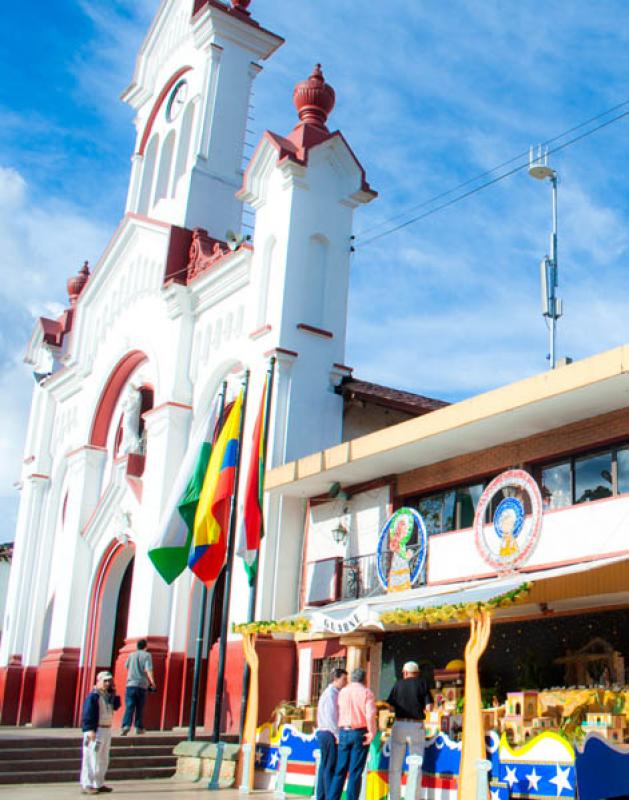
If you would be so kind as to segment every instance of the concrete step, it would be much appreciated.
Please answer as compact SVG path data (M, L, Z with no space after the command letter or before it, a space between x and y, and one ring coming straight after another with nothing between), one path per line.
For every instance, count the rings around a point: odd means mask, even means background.
M82 737L54 737L46 738L39 736L32 739L0 737L0 784L77 782L80 774ZM160 778L170 778L175 772L177 759L173 754L174 747L185 736L155 736L146 735L137 737L113 737L107 776L108 780L124 780Z
M27 771L10 773L6 772L0 772L0 785L18 784L79 782L80 769L74 770L60 770L45 772L38 772ZM110 768L107 772L106 781L170 778L175 774L175 766L172 767L148 767L141 770L119 769Z

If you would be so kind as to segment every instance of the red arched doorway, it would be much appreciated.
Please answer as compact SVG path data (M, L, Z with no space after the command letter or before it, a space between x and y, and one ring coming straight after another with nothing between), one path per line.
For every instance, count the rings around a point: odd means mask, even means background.
M132 583L135 549L134 544L120 542L116 540L108 546L95 573L90 599L86 635L83 647L75 713L75 724L79 724L82 706L86 697L94 683L96 673L102 669L113 670L116 658L125 641Z

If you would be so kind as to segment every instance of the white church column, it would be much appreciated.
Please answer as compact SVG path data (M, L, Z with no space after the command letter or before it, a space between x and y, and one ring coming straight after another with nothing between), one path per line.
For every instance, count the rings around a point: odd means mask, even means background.
M0 671L0 693L1 721L4 725L17 723L21 698L24 666L22 657L24 649L24 635L31 606L29 599L32 588L33 565L38 545L37 537L30 533L38 530L41 514L49 484L49 476L32 474L24 480L18 518L14 555L11 569L2 640L2 667Z
M131 524L136 533L136 548L126 641L118 656L115 668L116 682L124 686L126 674L124 666L129 653L135 650L139 639L145 638L152 656L158 692L147 706L145 717L146 726L153 729L162 727L162 709L164 697L169 696L169 703L173 703L172 692L165 685L168 662L168 641L171 619L171 602L173 589L167 585L155 569L147 554L149 546L159 525L162 511L184 457L191 418L191 406L168 402L147 413L144 417L147 435L146 464L143 476L142 515Z
M55 545L55 558L52 566L55 601L52 618L48 651L38 668L33 705L32 723L38 726L63 726L72 724L74 717L74 701L86 611L88 605L90 576L92 567L90 549L82 537L82 531L99 498L106 452L99 448L83 447L67 455L67 474L68 496L64 524Z

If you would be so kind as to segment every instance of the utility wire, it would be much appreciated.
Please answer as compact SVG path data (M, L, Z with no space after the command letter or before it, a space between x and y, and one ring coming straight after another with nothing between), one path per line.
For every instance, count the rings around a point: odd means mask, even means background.
M450 189L408 208L369 227L368 232L371 233L401 217L432 204L471 184L476 182L507 166L521 158L528 155L528 149L498 165L457 185ZM608 115L629 104L628 99L574 126L551 138L540 143L542 147L546 147L580 129ZM357 239L361 237L366 230L357 235Z
M357 250L363 248L376 241L416 222L424 219L472 195L499 182L529 166L528 160L482 184L456 197L402 223L387 229L380 233L357 242L353 247ZM629 116L629 110L613 118L602 123L594 128L579 135L547 151L547 156L558 152L616 122ZM433 202L440 197L450 194L457 189L453 189L419 206L422 207ZM461 184L460 188L480 178L476 178ZM565 133L549 141L555 141L559 138L564 138ZM576 130L588 123L583 123L571 130ZM504 164L510 164L519 157L515 157ZM629 104L629 100L616 107L617 108ZM498 167L483 175L492 174Z

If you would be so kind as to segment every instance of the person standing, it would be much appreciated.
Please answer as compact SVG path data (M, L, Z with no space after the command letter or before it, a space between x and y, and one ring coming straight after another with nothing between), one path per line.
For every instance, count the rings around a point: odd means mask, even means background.
M82 718L83 741L82 746L82 763L80 779L83 794L94 795L113 791L110 787L103 785L108 765L111 741L111 729L113 712L120 707L120 697L116 695L111 672L102 671L97 674L95 686L86 698L83 709Z
M402 678L397 681L390 693L387 701L395 712L396 718L391 732L389 770L389 800L400 800L401 777L407 744L409 748L409 754L420 755L423 759L425 740L424 719L426 707L432 702L427 683L421 676L418 664L412 660L404 664L402 671ZM416 796L415 800L419 800L421 785L421 767L417 782Z
M338 714L338 693L347 685L347 671L340 668L334 670L331 681L320 697L317 710L317 727L316 736L321 756L316 794L317 800L330 800L330 789L335 770L337 758L337 745L339 737Z
M125 665L127 669L127 677L125 695L125 710L122 724L121 735L128 735L135 716L136 735L145 733L143 716L147 690L155 691L155 683L153 673L152 655L146 650L147 646L147 639L140 639L137 643L137 650L129 655Z
M340 800L346 776L347 780L346 800L358 800L361 788L362 774L366 762L369 745L376 733L376 707L373 692L364 685L366 674L364 669L358 668L351 673L351 683L339 692L338 702L339 706L339 738L336 768L327 800Z

